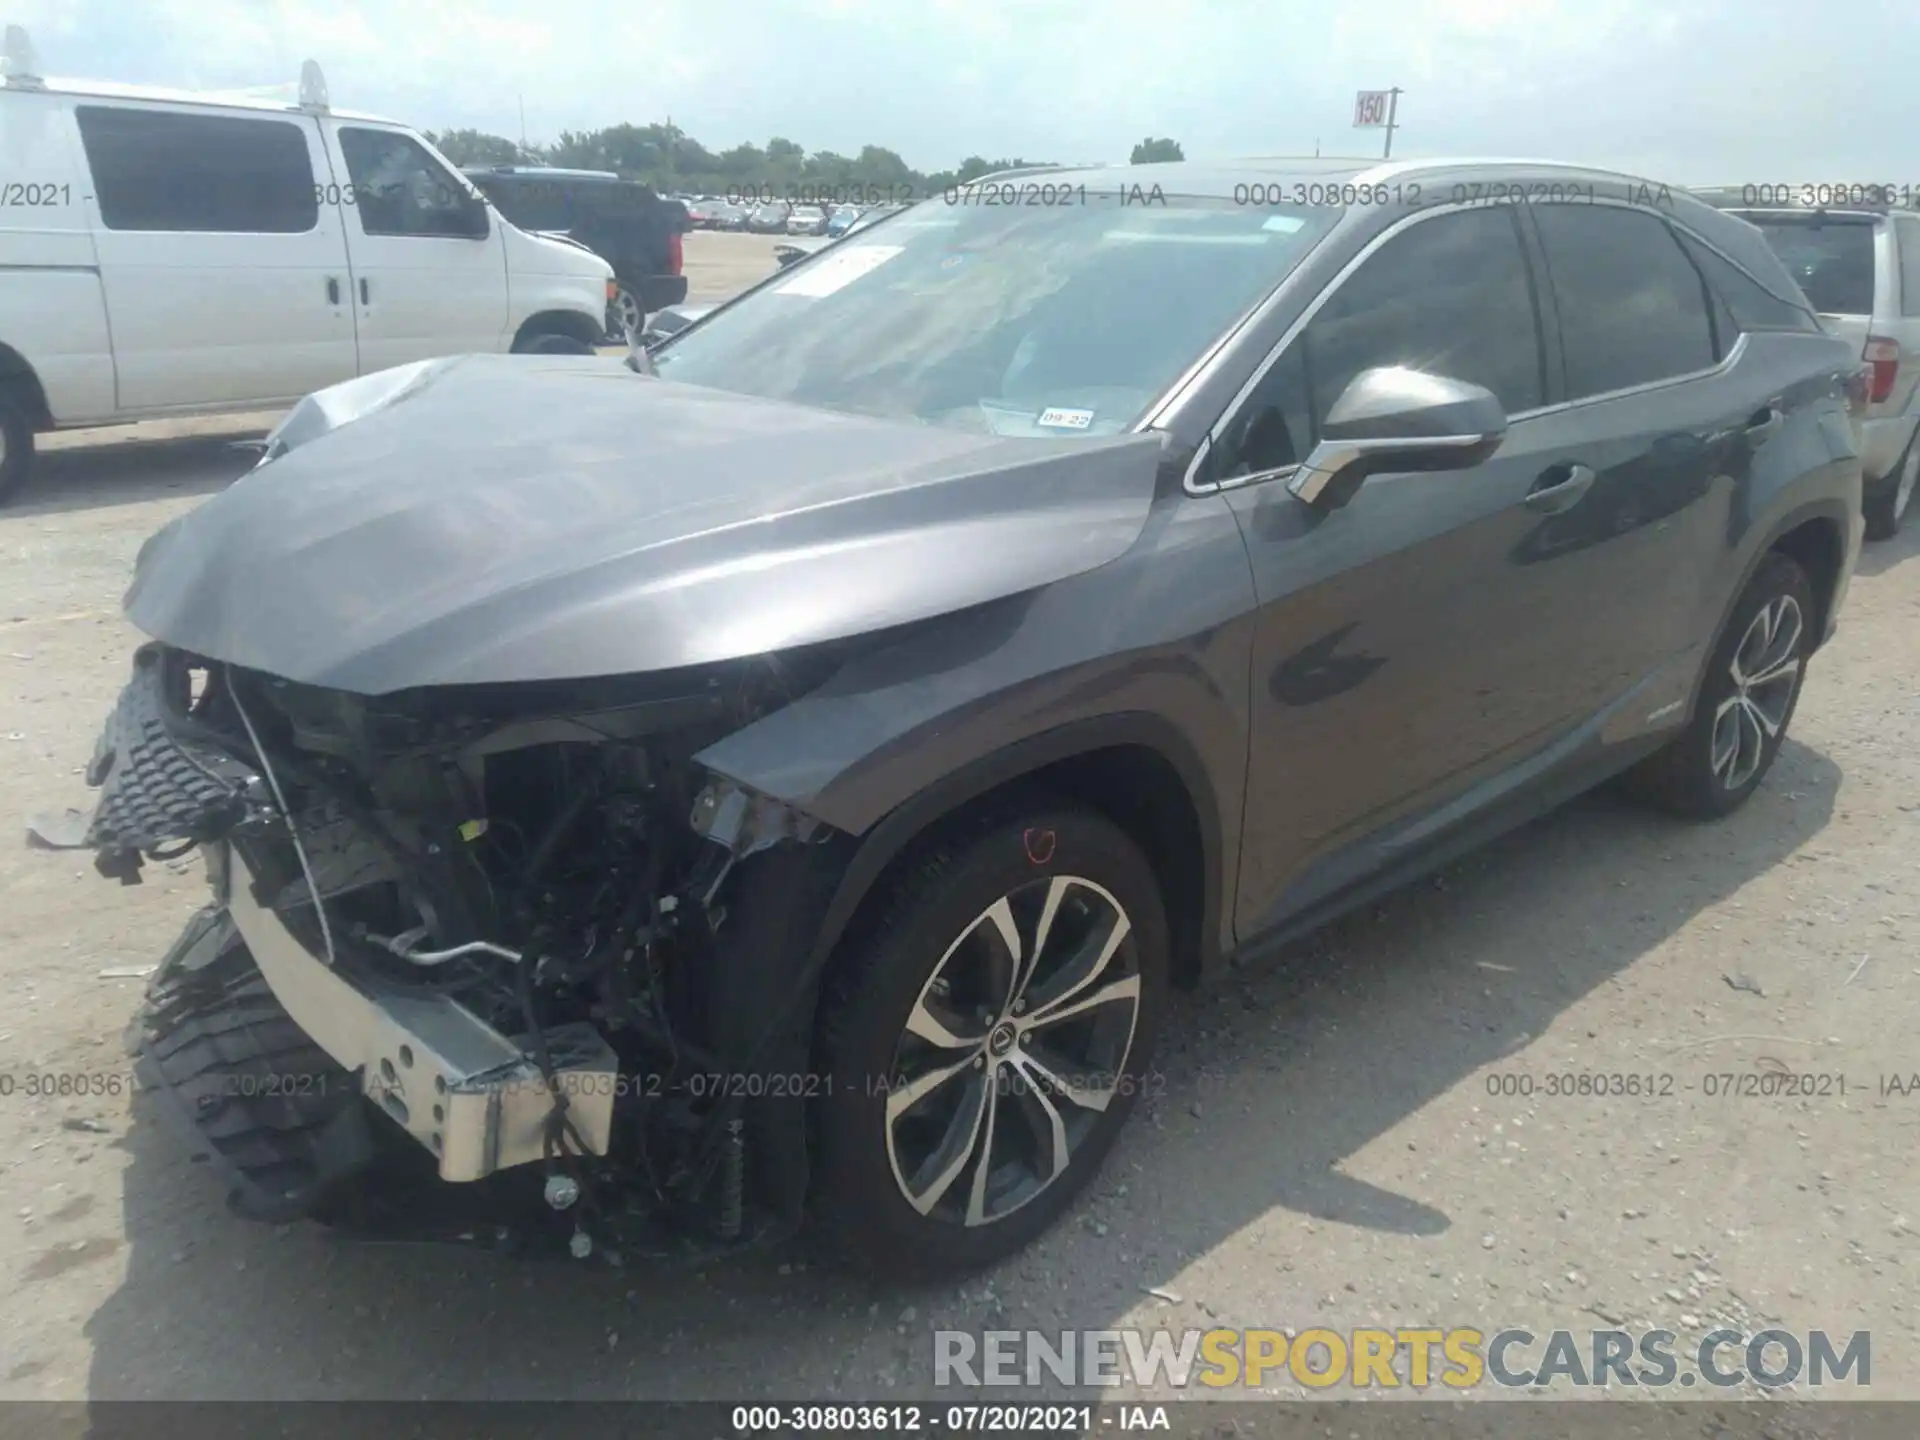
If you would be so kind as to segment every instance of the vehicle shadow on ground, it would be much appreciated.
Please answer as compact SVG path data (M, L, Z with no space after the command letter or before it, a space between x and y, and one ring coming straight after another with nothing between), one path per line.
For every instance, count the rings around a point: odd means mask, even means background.
M1806 844L1831 818L1842 775L1826 756L1790 741L1767 784L1739 817L1704 827L1669 822L1602 790L1306 940L1259 974L1231 974L1176 1006L1163 1035L1156 1097L1144 1105L1087 1197L1029 1252L966 1284L903 1288L824 1267L801 1252L737 1257L698 1272L523 1266L476 1253L341 1245L306 1225L277 1230L226 1217L213 1183L155 1123L135 1127L124 1177L125 1280L85 1325L93 1350L91 1398L903 1398L932 1392L932 1329L1105 1327L1256 1221L1276 1236L1257 1252L1281 1273L1309 1246L1388 1247L1366 1277L1384 1314L1414 1246L1436 1246L1451 1229L1521 1228L1529 1219L1486 1139L1419 1122L1422 1107L1543 1035L1577 1001L1613 982L1705 908L1722 901ZM1667 1045L1713 1023L1687 1012L1605 1039L1623 1071L1677 1068ZM1189 1303L1157 1324L1279 1323L1285 1316L1207 1318ZM1346 1167L1380 1174L1398 1164L1396 1185L1369 1184ZM1285 1297L1300 1287L1278 1272L1268 1288ZM1552 1057L1538 1051L1524 1066L1544 1071ZM1313 1297L1288 1300L1296 1323Z
M1903 528L1890 540L1870 542L1863 546L1856 567L1857 575L1871 577L1884 574L1920 554L1920 506L1916 506Z
M21 494L0 513L0 518L46 516L218 492L247 472L258 459L257 451L236 448L234 442L261 438L265 429L237 429L217 435L122 440L46 450L37 456L33 473Z

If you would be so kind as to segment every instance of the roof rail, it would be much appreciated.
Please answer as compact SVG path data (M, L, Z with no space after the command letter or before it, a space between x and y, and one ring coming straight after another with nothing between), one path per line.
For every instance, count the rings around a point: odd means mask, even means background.
M1023 176L1103 167L1101 163L1088 164L1055 163L1012 168L983 174L966 181L958 181L955 185L972 185L990 181L996 182Z
M42 90L46 87L33 41L24 27L16 24L9 24L5 27L4 41L0 43L0 63L4 63L6 88Z

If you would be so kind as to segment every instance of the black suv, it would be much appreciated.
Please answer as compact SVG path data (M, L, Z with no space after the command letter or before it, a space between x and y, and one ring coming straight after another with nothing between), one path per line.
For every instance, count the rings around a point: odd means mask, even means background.
M464 172L509 221L527 231L563 234L589 248L613 266L619 289L608 310L607 331L613 338L623 337L629 324L638 333L647 315L686 299L682 236L693 227L684 204L658 196L648 185L621 179L612 172L538 167L467 167Z
M1169 995L1232 954L1260 951L1612 776L1679 816L1719 818L1742 806L1776 759L1810 660L1835 627L1861 540L1857 352L1823 330L1756 230L1688 197L1619 175L1551 166L1405 162L1309 171L1174 164L1037 174L911 208L817 253L629 359L477 356L430 362L303 403L253 475L164 528L142 548L126 607L146 643L88 773L102 795L89 823L41 831L129 881L147 854L205 846L214 896L161 962L131 1039L139 1072L220 1163L245 1214L553 1242L582 1257L751 1242L812 1220L863 1264L888 1271L982 1265L1038 1236L1093 1174L1144 1086Z

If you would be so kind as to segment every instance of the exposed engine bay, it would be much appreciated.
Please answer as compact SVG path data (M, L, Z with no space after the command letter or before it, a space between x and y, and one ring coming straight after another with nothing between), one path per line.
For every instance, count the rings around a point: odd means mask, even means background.
M129 1042L144 1079L169 1097L235 1175L235 1206L263 1218L310 1216L341 1225L495 1243L556 1239L581 1258L740 1242L797 1224L803 1172L807 993L805 906L770 904L760 934L728 916L744 884L815 896L838 863L838 831L706 772L693 755L816 683L836 661L829 655L553 686L444 687L375 698L309 687L146 644L87 775L103 796L84 833L42 838L94 848L101 872L135 884L143 862L203 846L216 899L169 954ZM255 1007L239 1025L236 996Z

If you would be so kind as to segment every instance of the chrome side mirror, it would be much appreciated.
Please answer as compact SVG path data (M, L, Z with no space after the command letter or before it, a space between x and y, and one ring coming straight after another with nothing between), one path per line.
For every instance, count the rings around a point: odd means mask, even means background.
M1287 485L1290 493L1313 507L1327 511L1345 505L1369 475L1377 473L1466 469L1483 462L1497 450L1507 431L1507 417L1498 399L1483 386L1401 367L1378 367L1358 374L1329 410L1318 442Z

